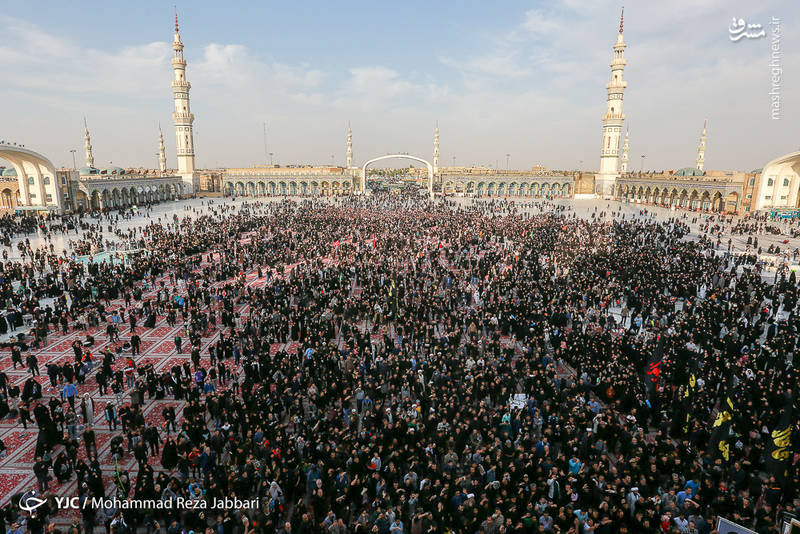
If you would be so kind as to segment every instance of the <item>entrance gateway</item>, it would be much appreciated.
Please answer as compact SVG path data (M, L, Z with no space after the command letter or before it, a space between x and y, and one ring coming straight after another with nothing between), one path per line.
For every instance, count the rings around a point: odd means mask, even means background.
M369 160L362 166L360 181L360 187L362 194L366 194L366 168L375 162L387 159L397 158L414 160L423 163L427 166L428 174L428 192L432 199L434 195L433 188L433 165L424 159L406 154L392 154L378 157Z

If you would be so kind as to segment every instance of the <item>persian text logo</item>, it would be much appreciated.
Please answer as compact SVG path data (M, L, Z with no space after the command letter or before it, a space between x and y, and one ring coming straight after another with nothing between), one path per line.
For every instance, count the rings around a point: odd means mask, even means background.
M733 17L732 21L729 27L729 36L731 41L737 42L743 38L752 39L758 39L766 36L766 31L763 29L761 24L747 24L742 18Z
M32 490L22 495L18 503L21 510L27 511L29 514L47 502L46 499L41 499L36 496L36 491Z

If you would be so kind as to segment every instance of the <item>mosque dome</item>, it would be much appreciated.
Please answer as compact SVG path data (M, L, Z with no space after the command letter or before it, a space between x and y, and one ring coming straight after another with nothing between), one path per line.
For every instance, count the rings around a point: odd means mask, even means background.
M99 169L92 167L82 167L78 169L79 175L83 176L86 175L95 175L100 173Z
M125 170L119 167L115 166L108 166L110 167L103 168L100 172L101 174L108 175L120 175L125 174Z
M9 167L2 170L2 176L7 177L14 177L18 176L16 171L13 167Z
M686 167L675 171L674 176L702 176L705 174L704 171L694 168L690 167Z

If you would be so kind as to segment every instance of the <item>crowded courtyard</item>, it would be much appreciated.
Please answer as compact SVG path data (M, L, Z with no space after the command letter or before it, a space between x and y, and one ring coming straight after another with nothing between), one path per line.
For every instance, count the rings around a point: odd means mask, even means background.
M763 532L774 532L786 514L799 512L797 454L797 374L792 364L797 338L797 287L794 269L800 255L797 223L752 217L742 218L598 200L494 200L382 194L318 199L194 199L84 216L3 218L2 291L7 310L0 320L0 414L0 498L6 530L85 532L267 532L590 532L713 532L720 516ZM130 499L205 504L129 510L118 503ZM31 511L20 508L32 498L43 503ZM237 498L238 508L212 505ZM64 498L77 498L72 508L59 505Z

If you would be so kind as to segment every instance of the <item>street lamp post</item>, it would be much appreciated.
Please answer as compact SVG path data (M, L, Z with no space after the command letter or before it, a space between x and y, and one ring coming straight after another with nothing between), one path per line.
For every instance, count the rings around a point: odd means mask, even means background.
M76 151L75 149L71 149L70 152L72 154L73 164L73 170L77 169L76 168L76 162L75 155Z
M643 171L643 164L646 157L646 155L641 155L641 160L640 171L640 175Z
M274 154L273 152L269 152L270 160L270 166L274 165L273 164L273 154Z
M510 157L511 155L507 153L506 155L507 171L509 170L509 163Z
M456 160L456 156L454 156L452 157L453 163L453 167L455 167Z

